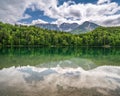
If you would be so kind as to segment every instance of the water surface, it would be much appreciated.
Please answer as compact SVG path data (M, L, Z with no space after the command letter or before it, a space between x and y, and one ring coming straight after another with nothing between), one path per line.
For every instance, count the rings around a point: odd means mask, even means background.
M77 48L69 47L67 48L8 48L10 49L5 48L0 50L0 69L5 68L11 67L14 66L25 66L27 65L39 67L54 67L58 66L65 67L81 67L86 70L92 69L97 67L98 66L106 65L119 66L120 64L120 49L118 48L111 48L107 49L103 48Z
M5 48L0 50L0 96L120 96L120 49L118 48L111 48L107 49L103 48L11 48L7 49Z

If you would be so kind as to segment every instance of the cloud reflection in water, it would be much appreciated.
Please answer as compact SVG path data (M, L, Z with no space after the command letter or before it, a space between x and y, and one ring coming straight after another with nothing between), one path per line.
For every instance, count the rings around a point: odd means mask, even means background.
M90 70L87 71L82 69L81 67L77 68L63 68L59 67L49 68L40 68L29 66L25 66L27 67L16 67L18 68L13 67L0 70L0 96L24 96L119 96L120 94L120 67L110 66L104 66L98 67L94 69Z

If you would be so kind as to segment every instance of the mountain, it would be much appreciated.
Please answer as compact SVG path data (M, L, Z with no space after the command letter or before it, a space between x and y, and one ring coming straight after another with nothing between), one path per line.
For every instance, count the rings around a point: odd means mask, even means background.
M84 23L80 25L76 23L62 23L62 24L58 26L57 24L52 24L48 23L44 24L36 24L35 26L46 29L53 30L61 31L68 32L75 34L77 34L91 31L98 27L99 25L96 24L91 22L86 21L85 23L84 21Z
M80 25L76 23L62 23L59 27L60 30L63 31L68 32L72 31L78 27Z
M41 24L43 23L39 24L34 25L36 26L44 29L55 30L59 31L59 26L58 28L57 24L51 24L47 23Z
M71 23L73 24L69 23L62 23L62 24L58 26L57 24L52 24L48 23L44 24L40 23L42 24L36 24L35 26L46 29L53 30L62 31L69 32L75 29L80 25L76 23Z
M87 22L85 22L77 27L77 28L71 31L71 33L77 34L82 33L88 32L93 30L99 26L98 24L97 26L97 24L86 21Z

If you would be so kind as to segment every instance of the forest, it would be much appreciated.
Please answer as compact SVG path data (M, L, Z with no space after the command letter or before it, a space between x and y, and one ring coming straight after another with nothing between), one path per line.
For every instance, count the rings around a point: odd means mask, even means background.
M29 46L30 47L36 46L41 47L48 46L52 47L61 46L120 46L120 27L99 27L94 30L90 32L79 34L73 34L66 32L62 32L50 30L40 28L33 26L17 25L13 25L0 22L0 46L3 47L25 47Z

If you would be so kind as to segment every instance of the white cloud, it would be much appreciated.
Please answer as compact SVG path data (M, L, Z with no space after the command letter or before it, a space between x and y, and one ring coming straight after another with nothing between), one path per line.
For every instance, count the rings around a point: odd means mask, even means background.
M18 20L22 18L24 18L23 14L27 7L29 6L30 2L27 2L27 0L1 0L0 3L0 21L12 23L16 23L17 21Z
M33 20L32 23L32 25L43 23L49 23L40 19L37 20Z
M104 0L104 2L102 2L103 0L99 0L98 2L101 2L100 4L91 4L91 3L88 3L88 4L81 4L80 2L79 4L73 4L73 5L70 5L65 3L59 7L58 8L59 11L58 12L60 15L56 17L59 17L60 16L60 18L58 18L58 21L59 21L58 23L61 21L62 22L63 21L72 23L71 22L76 22L76 23L80 23L81 24L82 22L84 22L84 21L92 21L101 25L104 25L104 26L113 26L114 25L116 26L116 25L120 25L120 22L118 22L116 20L118 20L117 18L120 18L120 15L118 13L120 13L120 6L116 2L110 2L110 0L107 0L107 1L109 1L109 3L105 3L106 2L106 0ZM107 22L109 20L110 21L111 20L111 23L110 22L108 24L104 22ZM71 20L68 20L66 18L73 18ZM116 22L116 23L113 23L113 22ZM101 3L103 3L102 5ZM61 10L62 10L62 11ZM114 20L115 20L115 21Z
M32 6L30 5L34 4L36 8L44 12L44 16L45 15L51 18L58 19L54 22L51 23L55 23L59 24L64 22L71 23L75 22L80 24L85 21L91 21L96 22L101 25L111 26L114 25L120 25L120 22L117 22L118 19L116 18L120 18L120 4L119 6L117 2L111 2L111 0L97 0L99 1L95 4L89 3L85 4L79 3L77 4L73 1L65 2L61 5L57 6L59 1L59 0L23 0L1 0L0 5L0 21L12 23L15 23L21 19L26 18L30 18L31 17L26 15L25 17L23 15L26 8L31 7L33 11L34 10L36 9ZM38 19L39 20L33 20L32 24L33 23L39 23L37 22L46 23L42 20ZM109 24L106 23L109 21Z
M110 0L98 0L97 4L109 3L112 1Z
M48 11L50 7L54 7L54 4L56 7L57 0L0 0L0 21L11 23L15 23L21 19L25 18L24 17L23 15L26 9L26 8L31 7L33 11L34 10L35 10L33 6L30 5L35 4L37 5L35 6L41 10L45 11L46 14L47 9Z
M115 18L116 21L116 13L120 11L120 6L115 2L110 2L110 0L100 0L96 3L98 4L87 3L89 4L84 4L78 3L80 4L75 4L73 1L71 5L71 2L64 2L62 6L57 7L57 2L53 4L53 3L51 4L55 5L50 7L51 8L43 9L45 13L45 15L49 16L49 17L57 19L58 20L52 23L55 23L60 24L64 22L71 23L75 22L80 24L85 21L87 20L88 21L92 21L96 22L101 25L105 25L105 24L103 23L109 19L112 19L111 22L111 24L106 24L107 27L108 25L112 26L113 25L113 18ZM118 24L116 23L115 25L119 25L119 21ZM98 20L99 19L101 20Z
M94 18L96 19L89 18L90 21L91 19L91 21L96 23L99 24L103 25L104 26L120 26L120 14L116 15L112 16L113 15L109 16L98 16Z

